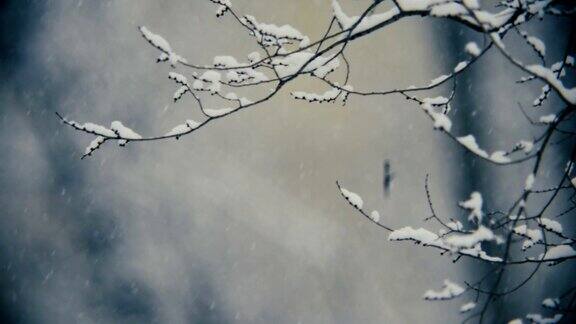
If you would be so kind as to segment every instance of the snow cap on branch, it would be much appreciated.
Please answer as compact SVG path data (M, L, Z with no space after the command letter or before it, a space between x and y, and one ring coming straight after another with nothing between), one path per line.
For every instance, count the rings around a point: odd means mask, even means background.
M547 298L542 301L542 306L546 308L552 309L556 309L559 305L560 303L560 299L556 298Z
M525 188L523 188L527 191L530 191L533 187L535 180L535 175L532 173L528 175L525 181Z
M534 144L532 141L522 140L520 141L514 145L514 150L522 150L527 154L531 152L534 146Z
M527 320L528 318L532 323L539 324L552 324L557 323L563 318L563 314L557 314L552 317L546 318L548 317L544 317L540 314L530 314L526 315Z
M315 58L315 54L309 51L300 51L302 52L297 52L284 57L277 57L272 60L272 65L276 66L276 70L280 77L285 77L293 75L302 69L301 73L312 73L318 77L323 78L331 72L335 70L341 65L337 58L319 56ZM306 64L309 60L310 62Z
M415 229L409 226L392 231L389 235L388 240L393 241L411 240L426 245L443 246L442 241L440 240L438 235L426 229L422 228Z
M334 16L341 27L345 30L350 29L354 24L358 23L351 34L356 34L364 31L383 23L387 22L395 17L401 13L398 7L394 7L385 12L377 14L367 15L358 24L359 16L350 17L345 13L337 0L333 0L332 5Z
M211 92L213 94L219 93L221 89L221 74L217 72L212 70L208 70L198 77L198 79L204 82L202 89L203 90L207 90ZM206 83L208 84L206 87Z
M161 36L152 32L145 26L140 26L139 29L143 37L152 45L162 52L156 61L161 62L168 61L173 68L179 62L187 63L187 61L179 55L174 52L168 41Z
M344 93L341 89L333 88L328 90L322 94L311 93L299 91L292 92L292 95L295 99L306 100L309 102L315 102L319 103L328 102L332 102L336 100L340 95Z
M293 41L298 41L300 47L308 46L310 41L308 37L290 25L284 25L280 26L273 24L259 23L256 18L250 15L246 15L242 18L242 22L252 30L256 39L265 46L269 46L282 45L290 43Z
M363 201L361 197L357 194L346 189L342 187L339 187L342 194L345 198L348 201L355 207L359 209L362 209L363 205Z
M82 158L89 156L103 144L106 140L107 139L101 136L97 136L94 140L90 142L90 144L86 147L85 152Z
M223 67L228 68L241 66L235 58L231 56L215 56L213 59L213 65L216 67Z
M540 58L544 59L544 58L546 54L546 47L544 42L538 38L533 36L528 35L527 33L523 31L519 31L520 34L526 41L534 50L538 55Z
M228 114L237 109L238 108L222 108L220 109L204 109L204 113L210 117L214 118L216 117L220 117L224 115Z
M511 161L506 152L504 151L495 151L489 155L485 150L481 149L476 141L474 135L469 134L469 135L455 138L461 144L469 151L483 158L491 161L498 164L505 164Z
M433 127L446 132L450 132L452 126L452 122L450 118L444 114L440 112L436 112L433 108L431 104L425 101L421 106L422 108L434 122Z
M554 72L550 69L541 65L529 65L524 68L534 75L542 79L555 88L555 89L562 98L572 105L576 104L576 87L570 88L565 87L562 81L558 79Z
M554 220L547 218L542 217L539 221L539 225L546 230L554 233L560 235L562 235L563 231L563 226L558 222Z
M480 55L481 51L476 42L468 42L465 46L465 52L469 54L476 57L476 56Z
M454 234L449 236L445 239L445 243L450 247L457 250L475 247L478 243L485 241L493 240L495 237L491 230L484 226L480 226L478 229L470 233L462 234Z
M113 121L111 124L111 130L120 138L118 142L120 146L122 146L126 145L129 141L130 140L138 140L142 138L142 136L132 130L132 129L125 126L119 121Z
M461 313L465 313L468 312L476 307L476 303L474 302L468 302L460 307L460 311Z
M562 259L576 257L576 251L570 245L564 244L562 245L554 246L549 249L545 254L543 253L540 254L539 259L545 261L550 261L548 265L554 265L562 261Z
M111 124L111 130L113 130L119 137L123 139L134 140L141 139L142 137L131 129L123 125L122 122L118 121L113 121Z
M470 194L470 198L468 200L459 202L459 206L470 211L469 220L472 221L476 221L479 225L482 221L483 214L482 210L483 200L482 196L480 192L475 191Z
M539 122L545 124L551 124L555 122L557 117L556 116L555 114L547 114L549 115L542 116L539 118Z
M531 247L535 244L543 241L543 235L541 229L530 229L524 224L516 226L512 231L516 234L528 238L523 242L522 249L526 250Z
M197 122L193 120L186 120L185 124L181 124L176 126L170 131L163 136L173 136L177 139L182 135L188 133L197 128L197 127L201 125Z
M87 122L82 124L65 118L61 118L63 122L79 130L89 133L97 135L108 138L114 138L118 135L112 130L108 128L98 124Z
M380 215L378 211L375 210L371 212L370 217L371 220L377 223L379 223L381 215L380 217Z
M465 292L464 288L451 281L447 279L444 282L443 289L438 291L430 290L426 291L422 297L426 300L445 300L452 299L460 295Z

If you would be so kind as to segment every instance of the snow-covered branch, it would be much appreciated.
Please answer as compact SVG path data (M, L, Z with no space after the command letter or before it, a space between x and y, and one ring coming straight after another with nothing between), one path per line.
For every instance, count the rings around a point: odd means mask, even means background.
M167 62L171 70L167 74L175 88L172 98L177 103L188 95L196 102L202 119L187 119L158 135L143 136L119 121L112 121L109 127L90 122L80 123L56 113L63 123L77 131L92 136L81 158L92 155L107 143L116 141L121 146L131 143L177 139L195 132L212 122L266 102L278 94L284 86L300 76L320 81L325 88L317 92L304 88L290 93L295 101L305 100L311 103L347 103L350 97L398 95L404 97L431 120L430 127L449 137L456 145L482 160L498 166L523 163L533 163L518 198L500 211L486 213L482 193L474 191L457 204L468 213L468 219L461 222L454 217L441 217L433 207L427 178L425 188L432 215L425 220L435 220L441 228L436 230L406 225L396 228L387 224L385 215L364 209L366 204L359 195L337 184L341 196L360 214L387 232L389 241L410 241L439 250L456 262L462 257L494 266L494 270L474 283L466 283L466 288L449 280L445 281L442 290L426 290L423 299L432 300L454 299L469 294L476 294L473 300L462 304L459 310L482 321L487 310L496 297L512 293L531 279L539 270L542 264L553 266L576 258L574 235L566 231L559 218L576 210L576 202L571 199L571 207L556 217L548 215L550 206L557 201L560 192L576 190L576 178L572 171L576 148L570 161L559 161L567 166L561 181L555 187L536 189L542 172L542 162L559 135L565 136L561 140L574 140L576 132L562 127L564 123L576 114L576 88L569 85L568 77L573 77L574 59L570 54L574 39L570 37L565 56L551 65L545 39L531 32L530 24L536 24L545 17L549 19L574 15L576 11L573 4L562 1L538 0L502 0L494 7L483 6L476 0L374 0L359 15L347 12L343 2L333 0L329 28L317 38L305 34L292 25L267 22L265 18L237 12L230 0L209 0L216 5L216 17L228 17L253 39L253 52L237 57L225 54L215 56L210 64L193 64L170 45L171 35L163 36L152 27L140 26L139 33L154 48L157 63ZM347 59L348 44L362 38L371 37L395 23L408 18L450 20L485 36L486 43L482 46L470 40L461 50L466 59L454 63L453 68L428 82L414 81L420 86L399 86L392 89L358 89L353 86L353 63ZM518 86L540 81L542 85L541 93L531 104L539 109L530 114L521 107L521 114L540 135L532 139L512 138L505 148L487 148L472 134L459 132L454 121L453 101L460 76L479 65L483 57L491 50L525 73ZM576 293L575 288L562 296L543 300L543 305L554 312L549 318L539 314L530 314L525 317L530 321L552 323L560 320L563 315L574 310L576 305L568 302ZM504 290L501 283L510 266L537 264L531 274L512 289ZM514 55L516 49L507 41L514 30L521 37L523 50L528 50L534 62L524 62ZM528 208L528 202L533 195L549 197L537 212ZM563 107L546 107L553 95L562 100ZM267 93L259 97L249 98L243 94L246 89L265 89L249 93ZM437 95L447 84L452 86L449 95ZM218 103L206 105L205 96L212 96ZM494 255L488 255L488 246L501 252Z

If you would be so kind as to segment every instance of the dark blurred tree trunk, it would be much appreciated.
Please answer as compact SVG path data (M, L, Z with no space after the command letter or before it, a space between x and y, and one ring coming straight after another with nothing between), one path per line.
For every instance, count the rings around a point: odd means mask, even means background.
M538 96L539 92L534 93L528 98L515 98L511 96L506 107L499 107L502 111L489 107L485 96L502 96L502 93L488 93L489 82L494 82L494 76L507 71L500 71L484 62L491 62L494 57L482 57L485 61L459 76L450 116L454 123L458 135L473 134L481 147L486 146L493 148L496 144L491 142L489 134L492 128L507 127L505 118L498 117L515 109L516 102L524 102L534 117L543 110L534 109L529 106L534 98ZM459 169L453 183L457 196L453 200L463 200L473 191L480 191L484 199L484 211L488 212L497 209L506 209L510 206L496 206L493 202L512 201L519 192L502 192L502 188L506 181L524 180L525 175L522 168L511 168L505 179L497 175L497 167L480 160L466 151L454 147L454 167ZM485 322L505 322L514 318L522 317L528 312L550 314L540 308L540 301L537 296L552 292L560 293L567 282L576 282L576 267L571 264L554 274L555 279L543 270L526 286L513 295L498 299L491 307ZM443 23L436 28L438 51L445 56L436 59L442 63L448 72L459 62L468 58L463 49L468 42L475 41L482 45L478 34L455 24ZM547 170L551 170L549 178L555 181L560 177L575 141L569 140L552 148L555 152L550 155L558 158L553 161L547 161ZM576 24L568 19L547 26L539 31L545 40L549 41L555 38L550 36L561 30L575 29ZM476 278L490 270L490 265L473 262L467 264L466 270L472 277ZM518 272L511 276L507 276L500 287L512 287L529 274L530 269L523 270L513 269ZM567 194L564 199L558 200L555 210L561 211L567 209L570 205ZM568 229L574 229L576 223L569 214L560 220ZM547 61L547 66L558 60L563 53L552 53L552 58ZM491 247L484 249L490 254L502 253L501 247ZM566 127L570 129L576 129L576 122L573 118ZM508 83L503 91L509 91L516 85ZM467 216L463 211L461 221L467 223ZM563 52L566 40L560 40ZM528 290L531 295L527 302L525 295ZM530 126L524 119L517 122L526 122L526 127ZM563 105L557 99L554 104ZM566 234L574 236L573 231ZM568 32L562 34L568 37ZM575 80L569 80L572 85ZM479 66L486 67L479 70ZM500 196L503 193L506 199Z
M488 117L488 112L477 99L476 91L482 86L484 71L480 71L476 66L457 77L456 87L454 99L451 103L452 109L449 114L454 123L458 135L473 134L479 144L489 142L485 135L486 125L495 122ZM452 198L454 202L466 200L472 192L477 191L482 194L484 202L484 211L490 208L491 197L494 187L499 185L492 181L485 181L490 171L491 166L466 150L454 145L449 149L453 150L453 167L459 169L454 173L453 186L457 195ZM481 48L483 44L479 40L479 35L459 25L443 22L436 34L441 36L439 53L447 53L440 59L446 71L450 71L460 62L469 58L464 49L466 44L471 41L476 41ZM483 263L465 261L461 264L465 266L465 272L469 273L469 278L475 278L491 270L491 265ZM496 304L497 310L491 313L486 322L492 322L491 315L500 318L501 312L500 304ZM468 214L462 210L460 220L465 226L468 222ZM488 248L484 249L490 254L495 254ZM451 90L446 89L446 94ZM481 308L481 303L476 306ZM479 311L476 309L470 312Z

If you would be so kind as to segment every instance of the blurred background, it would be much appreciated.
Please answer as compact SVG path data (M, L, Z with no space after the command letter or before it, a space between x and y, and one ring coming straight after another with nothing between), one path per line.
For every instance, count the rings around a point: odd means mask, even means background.
M171 67L154 63L158 53L140 35L136 26L143 25L165 37L177 52L196 64L210 64L214 55L233 55L240 59L258 49L252 39L227 15L217 20L214 5L207 1L163 0L51 1L11 0L0 3L0 316L5 323L385 323L461 322L458 308L472 297L437 304L420 298L426 289L440 289L445 278L460 281L481 274L479 265L465 259L454 264L449 257L406 243L387 242L387 234L353 211L340 196L334 181L361 195L368 210L378 210L387 225L439 228L422 220L430 214L423 185L427 173L435 210L444 217L466 217L455 205L476 189L484 193L487 211L506 207L523 187L529 165L495 168L471 157L442 134L433 131L431 123L418 107L398 96L350 98L346 107L330 104L315 105L291 99L289 90L323 90L322 85L302 78L267 102L219 121L177 141L131 143L124 148L108 144L90 158L79 160L91 138L62 125L55 117L55 110L72 119L107 125L116 119L144 135L163 134L185 119L199 116L194 100L171 101L176 85L166 77ZM352 66L351 84L357 89L386 89L424 84L450 70L467 55L461 49L470 39L482 43L480 36L447 21L415 18L404 20L348 46L348 57ZM510 147L513 143L537 134L520 115L516 100L529 104L540 93L539 86L518 86L513 82L523 75L493 51L461 77L452 113L456 134L475 133L481 146L491 151ZM330 0L260 1L234 0L233 5L240 14L253 14L259 21L292 25L315 40L322 35L331 19ZM574 267L566 264L558 266L553 277L543 273L520 292L524 299L509 299L494 315L505 319L539 307L544 288L553 289L573 279ZM546 22L533 31L558 37L547 43L552 63L560 59L567 41L558 33L573 28L569 21ZM542 187L556 182L566 160L548 160L547 172L537 181ZM382 189L383 161L389 159L395 178L390 197L385 199ZM342 1L348 13L359 14L371 1ZM557 145L553 156L565 156L566 146ZM452 85L448 85L436 94L448 94ZM573 230L566 217L564 226Z

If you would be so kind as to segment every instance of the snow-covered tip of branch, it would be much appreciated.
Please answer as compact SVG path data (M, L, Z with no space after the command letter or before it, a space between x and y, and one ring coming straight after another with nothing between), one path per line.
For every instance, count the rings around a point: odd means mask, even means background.
M173 80L177 83L186 86L188 86L188 79L184 75L174 72L169 72L168 76L169 78L169 79Z
M529 314L525 317L533 323L538 324L552 324L557 323L563 318L563 314L556 314L552 317L548 318L544 317L540 314Z
M483 200L482 196L480 192L475 191L471 193L468 200L459 202L459 206L465 209L470 211L469 218L467 218L471 221L475 221L479 224L481 223L483 215L482 208L483 204Z
M217 10L216 12L216 16L219 17L223 16L230 8L231 6L231 2L228 0L209 0L212 2L219 5Z
M359 209L362 209L363 205L363 201L361 197L357 194L348 190L347 189L340 186L339 185L339 189L341 193L350 204Z
M173 98L174 102L178 101L186 92L192 92L192 90L207 91L213 89L214 91L218 90L219 92L221 86L219 82L215 85L211 83L207 88L202 81L198 80L194 80L193 84L191 86L187 77L179 73L173 72L169 72L168 77L173 80L182 86L174 92ZM214 71L206 71L208 72L212 72ZM213 72L219 75L219 73Z
M72 120L69 120L56 113L58 117L62 120L62 122L78 130L88 133L108 138L115 138L117 137L116 133L112 130L108 128L98 124L87 122L82 124Z
M170 131L163 136L171 137L175 137L177 140L181 136L190 132L200 126L200 123L197 122L193 120L186 120L186 122L182 124L176 126Z
M484 226L479 226L479 228L471 233L461 234L454 234L447 237L444 241L450 248L458 250L463 249L471 248L475 247L479 243L486 241L494 240L495 236L491 230Z
M106 140L106 138L102 136L97 136L94 140L90 142L90 144L86 147L84 155L81 158L83 159L88 156L92 156L90 155L99 148Z
M187 63L187 61L179 55L174 52L166 39L159 35L152 32L145 26L140 26L139 30L144 38L153 46L162 52L158 58L156 62L161 62L168 61L173 68L179 62Z
M520 34L525 40L533 49L538 55L541 59L544 59L546 54L546 47L544 42L538 38L533 36L528 35L525 31L519 31Z
M549 85L547 84L545 84L542 88L541 94L535 99L534 100L532 104L535 107L541 106L545 101L548 97L551 91L551 89Z
M574 62L574 58L568 55L565 60L556 62L557 63L552 64L550 69L552 73L561 78L566 75L566 67L573 67ZM542 86L541 94L533 101L533 106L537 107L542 105L550 95L552 89L548 83ZM529 81L536 79L536 75L531 75L526 77L521 78L518 82L521 83Z
M542 79L552 86L564 100L573 105L576 104L576 87L572 88L566 88L562 82L562 81L557 78L554 72L550 69L541 65L530 65L525 67L525 69L534 75Z
M230 0L209 0L212 2L216 4L222 5L225 6L231 7L231 3Z
M176 90L173 96L174 103L175 102L176 102L180 99L181 99L184 94L190 90L188 86L181 86L180 88Z
M452 299L459 296L465 292L465 289L457 284L447 279L444 282L443 288L439 291L429 290L424 293L423 298L426 300L447 300Z
M89 156L103 144L107 139L118 139L121 146L124 146L128 141L141 139L142 137L131 129L125 126L119 121L112 121L110 128L97 124L89 122L85 123L81 123L65 118L56 112L56 114L61 121L77 130L98 136L86 147L83 157Z

